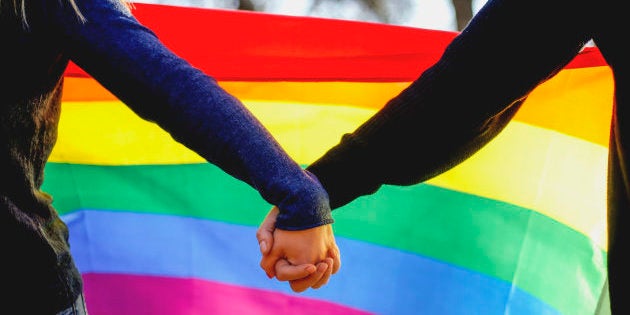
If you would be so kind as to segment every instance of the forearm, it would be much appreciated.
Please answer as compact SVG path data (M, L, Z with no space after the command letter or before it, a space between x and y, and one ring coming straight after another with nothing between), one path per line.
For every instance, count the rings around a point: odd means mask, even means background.
M319 182L299 166L285 151L258 119L244 107L242 103L216 85L213 92L218 95L213 105L197 111L188 111L178 114L178 120L186 124L176 124L173 116L163 123L164 129L168 130L174 138L222 169L227 173L247 183L257 190L264 200L279 207L280 213L277 220L277 227L287 230L299 230L332 223L327 194Z
M161 63L155 63L156 75L161 75L159 79L162 92L159 97L147 102L146 96L151 93L142 93L142 89L134 91L126 103L144 118L155 122L172 135L174 139L183 144L232 176L245 182L258 191L264 200L279 207L280 211L277 222L278 227L287 230L300 230L332 223L327 193L316 179L312 177L291 158L259 120L236 98L228 93L211 78L179 59L175 59L171 64L177 63L176 70L165 70ZM142 99L135 99L139 95Z
M383 111L379 112L353 133L344 135L341 141L308 167L307 169L317 176L329 195L331 208L335 209L344 205L361 196L373 194L384 184L399 185L412 185L425 181L446 171L457 165L475 153L502 131L523 103L519 100L499 114L477 125L467 125L463 121L447 123L439 119L430 119L431 115L423 115L408 119L392 119ZM389 101L388 106L395 107L397 103L405 101L403 96Z
M68 53L72 60L113 93L142 118L154 122L170 134L173 138L234 177L245 182L257 190L266 201L279 207L278 227L290 230L306 229L332 222L327 194L319 183L291 159L269 132L240 101L221 88L213 79L172 52L148 29L109 0L83 0L78 3L87 20L86 24L79 24L68 18L63 7L58 8L59 27L63 33L62 39L68 42Z
M329 194L333 210L360 196L373 193L383 184L408 185L422 182L446 171L474 154L498 134L511 119L529 93L539 84L557 73L577 54L589 37L579 26L584 17L571 11L571 2L546 4L546 10L538 10L534 2L508 1L490 1L471 22L468 27L449 44L439 61L421 74L419 78L372 117L314 163L308 167L321 181Z

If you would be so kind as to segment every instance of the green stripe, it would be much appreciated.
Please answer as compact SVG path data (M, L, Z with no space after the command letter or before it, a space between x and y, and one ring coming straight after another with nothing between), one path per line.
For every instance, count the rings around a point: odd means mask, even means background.
M597 298L604 282L606 253L595 246L586 236L558 222L536 212L500 202L424 184L405 187L384 186L377 194L360 198L334 213L336 235L412 252L456 265L511 282L560 310L567 310L570 315L592 304L581 294L588 293ZM270 207L251 187L227 175L211 164L122 166L98 166L74 164L49 163L46 168L46 179L43 189L54 196L54 204L61 214L83 209L99 209L140 212L195 217L238 224L257 226Z
M606 253L600 249L584 235L550 218L531 210L500 202L429 185L417 185L406 187L383 186L376 195L362 197L334 213L336 233L361 240L407 250L505 280L534 295L567 314L577 314L597 304L597 300L588 302L588 298L597 299L605 282Z

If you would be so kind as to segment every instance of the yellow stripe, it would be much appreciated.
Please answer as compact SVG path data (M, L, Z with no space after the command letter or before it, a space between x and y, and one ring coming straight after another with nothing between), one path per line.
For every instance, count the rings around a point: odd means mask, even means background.
M609 128L612 114L613 94L614 85L610 67L593 67L563 70L554 77L536 88L528 97L514 119L520 121L554 130L599 144L607 146L609 137Z
M612 75L609 67L591 67L563 70L554 77L536 88L529 96L522 108L516 116L515 120L555 130L607 146L612 105L613 87ZM341 105L372 110L377 110L409 84L409 82L382 83L352 82L220 82L221 86L241 100L271 101L275 103L298 103L330 105ZM76 101L116 101L115 97L91 78L79 78L67 77L63 96L65 102Z
M176 142L165 132L156 125L141 119L119 101L109 102L63 102L62 107L62 113L60 118L58 139L49 160L53 162L114 165L139 164L189 163L203 161L198 155Z
M54 162L115 165L136 164L170 164L195 163L204 161L201 157L173 140L170 136L156 125L141 119L119 101L108 102L64 102L59 128L59 137L50 159ZM301 163L309 164L337 142L341 134L351 131L375 111L336 105L331 106L255 101L244 101L245 105L266 125L286 150Z
M607 147L568 136L564 134L515 121L493 141L471 158L452 170L430 181L431 184L521 206L538 211L589 236L602 248L606 249L605 226L605 183ZM51 161L58 162L117 165L134 164L174 164L204 162L199 156L177 143L155 125L142 120L119 102L65 102L59 132L59 139L51 157ZM287 152L301 164L311 163L337 142L343 133L352 131L362 122L373 114L374 110L363 109L336 105L331 106L253 101L245 101L246 105L270 130Z
M434 185L506 202L537 211L579 231L591 238L593 242L605 250L607 246L606 227L606 173L608 148L546 129L514 121L495 139L465 162L428 182Z

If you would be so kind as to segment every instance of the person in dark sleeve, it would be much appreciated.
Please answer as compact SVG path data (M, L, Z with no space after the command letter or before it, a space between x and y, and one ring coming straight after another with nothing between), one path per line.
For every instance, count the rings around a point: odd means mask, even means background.
M608 271L611 308L614 315L630 314L630 300L626 298L630 257L624 252L630 248L626 226L630 226L630 182L629 178L630 138L630 102L630 48L623 39L628 30L622 1L564 0L545 1L489 0L446 48L439 60L421 74L417 79L353 132L344 135L339 143L306 168L321 181L329 195L331 208L336 209L362 196L373 194L383 185L413 185L430 179L454 167L478 151L504 129L532 90L556 74L572 60L591 39L596 44L612 71L615 84L608 171ZM272 238L268 224L262 223L259 234L262 239ZM273 212L268 219L273 221Z
M219 87L215 80L176 55L164 46L152 31L139 23L133 16L127 3L120 0L0 0L0 38L2 43L0 110L0 247L2 251L2 308L17 310L21 314L86 314L81 275L74 262L69 248L68 229L52 205L52 198L40 189L44 179L44 167L55 143L60 114L64 72L70 61L74 62L120 99L143 119L157 123L175 139L234 177L248 184L259 192L264 200L278 207L277 228L297 237L311 235L311 252L299 254L319 264L304 264L292 269L299 278L309 275L314 284L325 283L340 262L331 224L332 220L327 194L319 182L289 157L264 126L234 97ZM290 259L296 250L288 243L285 251ZM327 258L332 252L337 258Z

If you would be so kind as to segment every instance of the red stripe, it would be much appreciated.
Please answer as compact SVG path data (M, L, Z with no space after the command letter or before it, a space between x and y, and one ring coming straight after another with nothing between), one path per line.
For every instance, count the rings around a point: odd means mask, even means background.
M585 47L583 51L566 66L565 69L574 68L581 68L601 66L606 66L607 64L601 53L597 47Z
M440 57L446 45L456 36L455 32L442 31L364 22L278 15L257 12L172 6L135 3L134 15L157 34L164 43L193 64L219 80L275 81L279 80L302 81L357 81L380 82L411 81ZM590 48L580 54L569 67L597 66L605 64L597 48ZM66 74L72 76L87 76L80 68L71 65Z
M113 274L84 274L86 301L90 315L123 315L127 314L140 315L144 314L151 315L166 314L170 315L211 314L242 314L271 315L286 314L319 315L324 314L337 315L367 315L371 313L324 301L274 292L194 279L187 279L163 277Z

